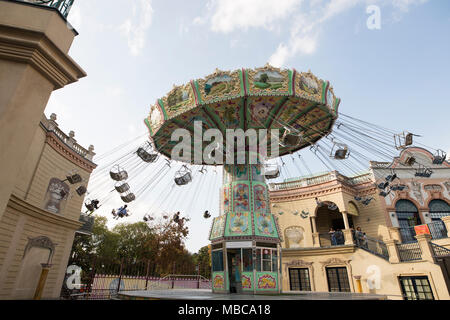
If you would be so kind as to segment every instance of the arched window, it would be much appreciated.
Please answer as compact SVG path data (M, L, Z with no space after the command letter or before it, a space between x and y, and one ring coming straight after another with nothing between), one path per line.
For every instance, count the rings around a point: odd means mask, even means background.
M450 215L450 205L445 201L440 199L436 199L429 202L429 210L431 219L434 220L439 220L443 217L448 216Z
M399 222L400 228L404 228L413 227L422 224L417 207L409 200L402 199L397 201L395 206L396 210L397 217Z

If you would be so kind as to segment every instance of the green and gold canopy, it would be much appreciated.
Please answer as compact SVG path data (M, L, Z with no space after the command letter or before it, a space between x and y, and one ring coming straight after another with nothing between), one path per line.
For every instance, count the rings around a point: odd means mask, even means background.
M336 98L329 82L319 79L310 72L299 72L295 70L280 69L267 65L263 68L251 69L240 69L233 71L218 71L202 79L193 80L184 85L176 86L164 97L151 106L150 114L145 120L148 129L158 151L170 158L172 149L179 141L170 141L172 132L179 128L188 129L193 135L194 129L194 121L201 121L204 129L216 128L222 131L224 138L226 129L283 129L287 125L302 132L304 140L300 145L293 147L279 147L279 156L290 153L303 148L318 140L324 135L330 132L337 115L340 99ZM268 151L270 155L270 138ZM205 148L209 143L204 143Z

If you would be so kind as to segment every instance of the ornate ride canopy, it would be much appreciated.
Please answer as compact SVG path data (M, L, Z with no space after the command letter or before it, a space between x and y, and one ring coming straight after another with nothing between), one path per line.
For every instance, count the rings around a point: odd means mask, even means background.
M303 138L300 144L293 146L279 146L279 156L290 153L303 148L315 142L330 132L337 115L340 99L335 97L333 90L328 81L320 80L310 72L299 72L295 70L280 69L267 65L263 68L251 69L240 69L233 71L223 71L219 70L203 79L194 80L187 84L174 87L166 96L160 99L151 107L150 113L145 121L157 150L170 158L172 149L179 141L170 141L172 132L179 128L188 129L193 137L194 127L194 121L201 121L203 129L217 128L222 132L225 144L225 129L280 129L280 137L286 127L294 128L300 132ZM270 154L270 138L268 138L268 154ZM204 142L203 149L211 143Z

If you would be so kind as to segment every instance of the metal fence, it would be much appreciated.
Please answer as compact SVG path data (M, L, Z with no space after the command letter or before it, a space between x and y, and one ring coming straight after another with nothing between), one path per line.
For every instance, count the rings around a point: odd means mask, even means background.
M402 243L408 243L417 242L417 239L415 238L416 234L414 227L403 227L405 228L400 228L400 232Z
M151 261L139 261L135 262L125 261L95 261L88 269L81 272L81 285L76 290L68 290L65 282L61 294L61 299L74 299L103 300L116 299L119 291L159 290L162 289L211 289L211 280L207 279L200 275L169 275L161 277L153 275L154 266Z
M366 236L362 237L364 238L356 238L355 241L356 246L357 246L362 249L380 257L388 261L389 261L389 253L386 245L383 241Z
M433 256L436 257L450 257L450 249L448 249L444 247L431 242L431 247L433 252Z
M399 257L401 262L411 261L422 260L422 252L418 243L417 242L413 242L411 243L407 243L397 244L398 251L399 253Z
M74 0L16 0L14 1L25 2L30 3L38 5L51 7L56 8L66 19L74 2Z

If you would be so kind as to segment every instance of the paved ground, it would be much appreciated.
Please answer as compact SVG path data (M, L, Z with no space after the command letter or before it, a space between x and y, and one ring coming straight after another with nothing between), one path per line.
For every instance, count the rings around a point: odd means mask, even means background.
M125 291L119 292L119 299L146 300L160 299L163 300L384 300L388 298L384 295L353 293L339 293L317 292L306 292L284 293L277 295L232 294L218 294L206 289L172 289L168 290L134 291Z

